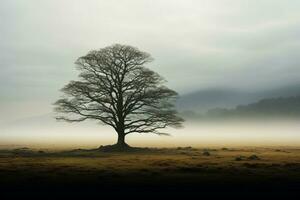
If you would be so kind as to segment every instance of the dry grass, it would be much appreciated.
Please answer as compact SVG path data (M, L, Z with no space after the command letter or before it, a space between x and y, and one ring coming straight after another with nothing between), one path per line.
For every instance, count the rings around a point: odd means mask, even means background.
M92 151L79 150L75 151L50 153L39 153L34 151L14 152L6 153L0 153L0 173L23 171L29 170L44 171L48 170L57 172L61 171L72 172L72 170L81 171L105 171L119 174L131 172L172 171L177 171L183 169L194 171L197 169L210 168L228 169L232 168L241 170L255 165L259 168L267 169L272 168L276 169L280 167L300 167L300 149L274 149L268 148L222 149L181 149L151 149L139 152L125 153L103 153L96 150ZM255 154L259 159L249 159ZM236 161L236 157L242 157L242 161ZM209 151L210 155L202 154Z
M134 185L161 186L165 187L172 186L188 187L195 186L229 187L243 184L248 186L269 184L269 185L287 189L292 183L299 187L300 173L300 149L251 148L229 149L205 149L180 148L176 149L147 149L142 151L127 153L106 153L95 150L80 150L64 152L40 152L27 150L15 151L0 151L0 174L1 178L0 183L3 185L41 185L45 184L49 185L69 184L92 185L104 185L108 186L115 185ZM202 153L209 152L209 155ZM238 157L243 158L238 161Z

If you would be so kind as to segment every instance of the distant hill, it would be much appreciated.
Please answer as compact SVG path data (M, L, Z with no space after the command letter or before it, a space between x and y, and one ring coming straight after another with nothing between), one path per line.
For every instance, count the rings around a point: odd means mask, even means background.
M233 107L241 103L248 102L254 102L249 99L248 95L242 92L229 89L223 89L219 88L221 89L212 89L202 90L194 92L184 95L180 96L180 97L177 103L178 109L182 111L189 110L196 112L204 112L208 110L209 109L217 107L223 107L228 108Z
M191 111L197 113L204 113L210 109L218 107L229 109L230 108L234 108L238 105L243 105L258 101L262 99L270 98L285 97L296 96L300 96L300 84L296 85L291 85L273 89L257 91L255 92L250 92L232 89L223 88L209 89L196 91L188 94L182 95L179 99L177 103L178 109L182 112L187 111Z
M240 105L233 109L219 108L211 109L206 112L205 117L256 117L260 116L265 117L300 117L300 96L295 96L293 97L285 97L275 98L263 99L257 102L246 105Z

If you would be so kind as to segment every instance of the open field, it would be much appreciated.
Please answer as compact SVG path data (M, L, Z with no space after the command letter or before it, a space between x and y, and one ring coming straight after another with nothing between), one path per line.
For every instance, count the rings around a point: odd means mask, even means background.
M113 195L136 194L150 192L149 195L192 195L215 195L232 194L237 195L246 193L250 195L298 195L300 187L300 148L240 148L196 149L189 147L172 149L143 149L135 151L122 153L114 152L102 152L98 150L76 150L60 152L35 151L30 149L0 150L0 175L1 193L18 195L31 194L37 194L51 191L51 194L60 193L67 195Z

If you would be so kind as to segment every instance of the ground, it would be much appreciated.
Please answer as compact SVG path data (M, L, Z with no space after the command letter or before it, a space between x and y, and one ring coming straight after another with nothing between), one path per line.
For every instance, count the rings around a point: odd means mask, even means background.
M35 194L43 195L51 191L51 194L82 196L93 195L101 196L110 195L120 196L133 195L147 195L172 196L176 197L192 195L211 196L224 196L224 194L237 195L284 196L297 196L300 192L300 148L228 148L206 149L196 149L189 147L180 148L142 149L130 152L104 152L97 149L89 150L80 149L69 151L52 152L33 150L27 148L11 150L0 150L0 174L1 194L12 194L21 196Z

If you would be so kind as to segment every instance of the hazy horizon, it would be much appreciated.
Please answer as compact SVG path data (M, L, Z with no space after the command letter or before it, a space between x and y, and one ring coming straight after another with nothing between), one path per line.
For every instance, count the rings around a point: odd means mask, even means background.
M170 133L170 136L163 136L152 134L142 134L136 133L130 134L126 137L126 141L131 145L135 146L162 147L182 147L191 146L196 148L231 147L298 147L300 144L300 137L299 132L300 130L299 119L289 120L280 119L274 120L270 119L268 120L231 120L227 121L221 120L199 121L197 122L188 120L184 124L184 128L178 129L168 128L162 132ZM25 147L34 148L59 149L82 148L96 148L101 145L114 144L117 137L116 132L108 126L99 125L96 121L90 121L79 123L74 123L56 122L53 115L44 115L16 121L3 127L1 131L1 135L0 148Z

